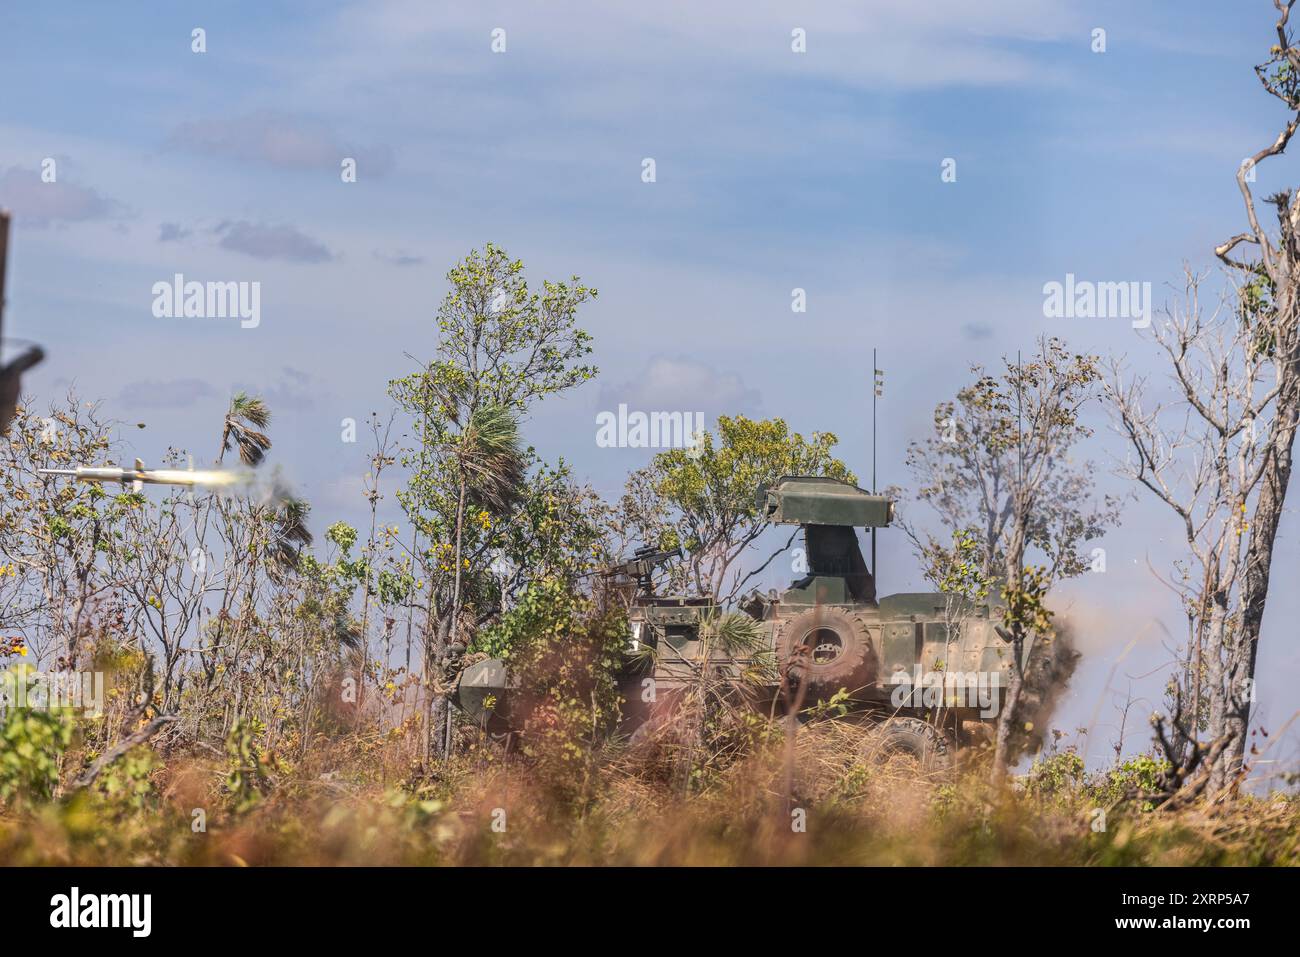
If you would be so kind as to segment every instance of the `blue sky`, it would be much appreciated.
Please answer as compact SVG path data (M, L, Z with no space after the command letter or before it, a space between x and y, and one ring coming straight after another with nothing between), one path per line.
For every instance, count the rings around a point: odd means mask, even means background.
M1045 333L1153 369L1151 348L1122 320L1045 320L1041 285L1070 272L1087 279L1151 281L1161 301L1183 266L1212 267L1212 246L1243 228L1235 166L1275 135L1283 116L1251 72L1273 39L1272 3L863 2L854 4L521 2L461 4L380 0L365 3L7 4L0 8L0 202L16 210L5 332L44 343L51 356L27 384L42 399L72 384L132 427L123 436L146 461L174 445L213 455L222 409L236 387L266 394L275 413L273 458L313 503L316 526L360 515L365 446L339 442L339 420L388 409L384 384L430 350L447 267L490 239L524 260L534 281L578 274L602 293L581 319L594 336L599 380L536 410L526 434L544 458L564 457L609 496L650 453L596 447L595 413L617 407L783 415L796 429L836 431L844 458L865 475L871 348L888 373L880 439L882 480L903 482L902 452L978 362L991 365ZM1148 499L1138 499L1107 543L1111 571L1066 590L1084 632L1085 663L1056 724L1069 730L1098 718L1090 752L1100 756L1117 733L1110 684L1143 699L1128 744L1145 745L1144 716L1158 703L1163 650L1156 621L1178 634L1177 613L1144 565L1167 563L1177 531ZM261 325L154 319L150 287L179 271L192 279L261 282ZM1299 706L1294 597L1280 593L1268 613L1258 715L1272 731ZM881 540L886 591L921 587L899 535ZM1286 159L1260 171L1259 194L1295 182ZM1282 580L1297 567L1294 516L1283 527ZM1098 481L1111 488L1103 421L1098 420ZM340 182L340 157L358 158L358 183ZM807 289L808 313L790 313L791 288ZM59 164L55 186L38 182L45 157ZM807 53L790 52L793 28L807 30ZM642 158L656 159L657 183L641 182ZM206 30L207 53L190 52L193 28ZM957 182L940 181L943 158L957 160ZM506 30L506 53L491 52L491 30ZM1091 52L1096 27L1106 30L1106 52Z

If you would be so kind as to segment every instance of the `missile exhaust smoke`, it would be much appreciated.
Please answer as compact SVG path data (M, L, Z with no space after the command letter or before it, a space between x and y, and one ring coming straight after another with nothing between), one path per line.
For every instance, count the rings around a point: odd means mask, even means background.
M251 477L234 472L222 470L186 470L162 469L154 471L154 481L159 484L168 484L217 488L245 484Z

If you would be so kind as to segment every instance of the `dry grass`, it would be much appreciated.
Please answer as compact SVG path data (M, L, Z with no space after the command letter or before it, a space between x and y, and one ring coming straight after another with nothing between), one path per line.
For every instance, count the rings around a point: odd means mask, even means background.
M225 782L228 768L219 758L174 757L149 773L146 792L129 800L107 788L0 815L0 862L11 864L347 865L999 865L1020 864L1115 865L1300 864L1300 802L1291 796L1244 797L1222 808L1194 807L1173 815L1126 806L1108 808L1105 831L1091 827L1103 791L1084 782L1045 794L1019 786L991 791L982 766L968 767L949 778L925 778L906 757L870 761L871 732L828 721L800 729L788 796L784 750L773 738L725 768L695 777L690 793L659 763L624 747L597 756L582 794L557 788L547 762L505 758L496 746L478 745L429 776L393 764L398 753L381 739L339 742L294 768L268 771L268 792L255 806L236 814ZM206 830L194 830L195 808L204 811Z

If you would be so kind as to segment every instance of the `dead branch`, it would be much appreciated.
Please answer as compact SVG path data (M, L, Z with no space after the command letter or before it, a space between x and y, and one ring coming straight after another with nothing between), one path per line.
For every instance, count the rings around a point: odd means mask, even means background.
M160 731L178 720L178 716L171 714L156 716L144 726L122 739L90 765L72 784L73 790L80 790L90 786L107 767L137 745L145 743Z

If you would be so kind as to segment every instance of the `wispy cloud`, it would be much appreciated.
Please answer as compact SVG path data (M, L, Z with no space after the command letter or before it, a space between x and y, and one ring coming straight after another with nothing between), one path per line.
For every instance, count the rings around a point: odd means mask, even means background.
M425 257L410 254L400 250L389 252L377 250L373 253L375 259L393 266L404 267L423 265L426 261Z
M393 169L394 153L387 145L364 145L351 142L341 137L328 125L304 116L274 111L260 111L238 117L187 122L174 129L167 141L168 146L193 153L267 165L290 170L315 169L340 170L343 159L352 157L357 163L359 175L384 176Z
M60 180L53 182L43 182L39 169L11 167L0 174L0 207L7 207L20 219L31 225L40 227L52 224L107 219L122 214L122 205L91 188L76 185Z
M320 263L330 261L335 257L324 244L289 226L258 224L240 220L236 222L222 222L212 231L220 236L220 247L261 259L274 259L302 263Z
M666 0L650 5L601 3L596 0L572 0L544 7L512 6L495 10L491 26L501 25L515 49L560 63L636 63L708 53L711 57L749 75L812 75L861 88L932 89L963 85L1042 83L1044 72L1018 44L1058 40L1085 26L1065 0L943 0L926 4L910 0L876 0L868 4L819 5L795 11L782 0L749 0L740 16L733 4L701 4L688 0ZM340 76L370 78L397 70L450 74L494 71L501 64L478 54L488 48L488 21L479 7L431 4L424 0L368 0L348 6L328 28L347 72L334 71ZM574 46L569 31L575 21L602 42ZM791 55L792 30L805 30L807 54ZM428 56L430 43L450 37L438 58ZM482 42L464 42L475 33Z
M167 242L178 241L190 236L193 232L175 223L165 222L160 225L158 242Z
M124 385L117 395L115 401L128 412L139 409L172 408L189 407L200 401L217 397L218 391L206 381L195 378L181 378L163 381L147 380L136 381Z
M761 409L761 397L758 391L747 386L738 374L721 372L706 364L692 359L659 357L651 360L647 366L631 380L620 385L606 385L600 392L602 405L612 409L622 402L637 410L671 410L699 412L707 417L738 412L755 413Z
M247 382L241 383L236 387L264 399L273 412L281 411L304 412L314 409L321 398L328 395L329 391L322 382L306 372L287 365L281 368L276 381Z

